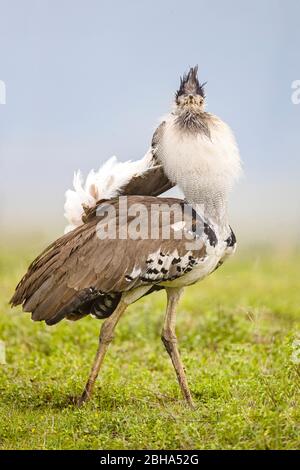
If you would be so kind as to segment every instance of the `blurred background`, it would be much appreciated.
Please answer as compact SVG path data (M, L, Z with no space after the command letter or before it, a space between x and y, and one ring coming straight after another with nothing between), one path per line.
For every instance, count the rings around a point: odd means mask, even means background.
M92 168L97 169L110 156L115 155L121 160L141 158L149 146L152 134L161 116L169 110L181 75L192 65L199 64L200 81L207 81L208 110L220 116L233 128L240 146L245 175L231 196L231 222L243 248L254 243L276 245L286 249L298 243L300 231L299 189L300 157L300 106L292 103L292 83L300 77L300 4L298 0L211 0L119 1L75 0L0 0L0 79L6 84L6 104L0 104L0 202L1 238L7 240L27 237L47 240L62 233L65 223L63 215L64 191L72 185L73 171L80 168L86 174Z

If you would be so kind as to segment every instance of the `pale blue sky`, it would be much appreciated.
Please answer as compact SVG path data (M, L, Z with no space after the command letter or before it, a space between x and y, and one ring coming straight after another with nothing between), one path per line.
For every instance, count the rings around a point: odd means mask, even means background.
M291 83L300 77L300 2L296 0L212 0L208 1L148 0L107 1L95 0L0 0L0 80L6 81L7 105L0 105L1 201L1 218L4 229L9 230L18 213L19 220L47 230L45 214L61 227L64 222L62 216L63 192L71 185L73 171L79 167L86 172L114 154L121 159L140 158L146 151L159 117L168 111L181 74L191 65L199 64L200 79L207 82L208 110L219 115L233 127L240 146L246 175L233 197L233 215L237 224L252 224L256 218L275 218L278 210L289 214L289 224L299 220L300 136L300 107L291 103Z

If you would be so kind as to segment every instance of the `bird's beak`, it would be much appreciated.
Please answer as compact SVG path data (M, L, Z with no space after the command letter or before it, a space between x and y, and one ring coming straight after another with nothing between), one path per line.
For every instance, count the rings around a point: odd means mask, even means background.
M191 93L188 97L188 101L191 105L194 101L194 95L191 95Z

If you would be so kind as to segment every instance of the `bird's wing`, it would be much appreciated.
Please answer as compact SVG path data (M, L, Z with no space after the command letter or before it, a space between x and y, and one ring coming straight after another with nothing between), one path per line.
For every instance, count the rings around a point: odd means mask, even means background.
M148 168L143 173L134 175L128 182L126 185L125 185L118 191L119 195L136 195L153 196L157 196L170 189L175 185L167 178L164 172L162 165L156 165Z
M140 160L136 161L118 162L114 156L110 159L96 172L92 170L89 174L84 185L80 172L75 174L73 184L75 189L66 191L65 214L69 224L66 228L65 233L82 224L87 211L97 206L97 202L105 199L109 199L121 195L142 195L157 196L172 188L175 185L165 175L163 167L155 155L156 151L158 137L164 126L164 121L155 132L152 141L151 147L145 156Z
M165 121L163 121L155 131L152 138L151 147L144 158L147 163L144 167L143 171L134 174L124 185L119 188L117 193L119 196L128 195L158 196L163 193L174 187L174 183L169 180L159 159L158 152L158 148L165 126ZM106 197L99 200L93 206L83 205L83 213L81 217L82 222L86 223L86 222L96 215L97 208L104 202L102 201L110 198Z
M193 269L194 265L201 262L206 253L205 240L206 235L196 230L197 244L192 247L186 243L192 243L190 238L175 239L182 224L178 223L173 212L174 202L184 211L185 203L180 199L131 196L127 198L128 208L128 222L120 213L119 198L110 201L111 214L106 203L103 203L102 213L85 224L55 241L32 263L25 275L18 285L11 301L12 305L22 304L25 311L32 312L33 320L45 320L48 324L53 324L65 317L84 310L92 300L102 295L110 293L114 296L141 286L151 286L170 281L182 276ZM139 225L141 231L147 226L147 232L140 234L134 239L120 234L125 226L125 233L134 228L130 223ZM122 229L109 238L101 239L101 233L109 228L113 230L114 224ZM132 210L137 203L147 209L142 208L137 218L132 215ZM195 214L191 214L191 220L186 224L193 226L197 225ZM165 236L167 228L171 236ZM149 213L153 222L149 224ZM153 238L153 231L157 230Z
M163 122L158 126L153 135L151 145L152 152L154 157L157 161L157 158L156 153L165 129L166 123L165 121L161 121Z
M175 185L171 182L166 175L163 167L159 159L156 154L159 143L165 127L165 121L163 121L154 132L152 139L151 146L145 158L148 156L148 164L144 171L139 174L135 174L126 184L119 189L118 195L134 195L157 196L170 189Z

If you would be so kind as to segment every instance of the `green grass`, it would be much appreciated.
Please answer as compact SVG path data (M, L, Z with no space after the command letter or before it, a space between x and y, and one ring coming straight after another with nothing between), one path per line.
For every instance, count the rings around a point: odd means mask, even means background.
M195 286L187 289L179 307L177 329L179 343L197 409L191 412L182 401L172 366L160 340L165 304L165 293L154 294L131 306L118 326L115 339L106 357L101 375L98 380L93 400L81 409L75 407L72 400L82 392L94 356L101 322L88 318L75 323L64 321L54 327L32 322L28 314L21 313L20 309L11 310L7 303L15 285L33 257L33 253L8 250L0 255L1 290L0 317L0 337L6 344L7 364L0 367L0 449L217 449L299 449L300 424L299 399L300 367L291 360L293 340L300 334L299 281L300 254L275 255L238 254L209 278Z

